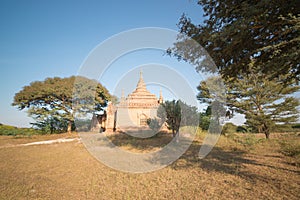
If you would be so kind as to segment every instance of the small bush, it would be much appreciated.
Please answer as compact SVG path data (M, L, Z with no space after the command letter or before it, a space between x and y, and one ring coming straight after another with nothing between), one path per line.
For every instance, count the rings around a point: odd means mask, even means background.
M154 118L154 119L149 118L148 120L147 118L147 123L150 129L156 132L158 132L158 131L161 127L161 123L159 119Z
M222 133L223 135L236 133L237 131L237 126L232 123L227 123L223 126L221 134Z
M28 135L41 134L43 133L39 131L32 128L18 128L13 126L5 125L1 125L0 128L0 135L14 136L21 135Z
M292 128L295 129L300 129L300 124L296 124L292 125Z
M293 125L287 124L276 124L272 129L273 132L291 132L295 131L292 126Z
M265 141L265 139L259 138L258 138L253 134L248 134L250 133L243 135L233 135L232 133L231 139L237 143L242 145L246 148L253 149L254 147L254 145L258 144L264 141Z
M249 131L247 126L238 126L236 130L237 132L244 133L251 132L250 129Z
M299 145L298 141L292 140L288 140L290 141L284 141L280 142L281 150L280 150L282 154L283 154L287 156L293 157L300 156L300 143Z

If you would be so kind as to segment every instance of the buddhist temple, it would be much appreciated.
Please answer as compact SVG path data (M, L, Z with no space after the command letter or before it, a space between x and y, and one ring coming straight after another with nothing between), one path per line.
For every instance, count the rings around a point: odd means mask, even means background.
M159 98L154 94L148 91L145 83L143 77L142 71L141 71L137 85L134 91L126 97L123 92L118 105L114 105L111 103L107 106L106 117L105 130L123 130L135 128L147 127L147 118L155 118L157 114L157 109L163 101L162 93L160 92Z

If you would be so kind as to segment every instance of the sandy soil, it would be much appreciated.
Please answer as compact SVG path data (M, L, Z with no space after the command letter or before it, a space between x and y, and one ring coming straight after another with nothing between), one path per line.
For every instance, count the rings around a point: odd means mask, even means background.
M195 141L181 158L168 167L154 172L142 174L131 174L114 170L104 165L93 157L89 153L78 140L78 135L69 135L35 136L31 138L20 138L4 136L0 137L0 199L300 199L300 169L295 158L283 155L280 151L280 142L287 136L281 135L274 137L269 141L262 141L256 144L243 144L222 136L213 151L204 159L200 160L197 156L202 140ZM77 138L71 141L61 143L55 142L51 144L20 146L22 144L48 140L55 140L61 138L68 139ZM139 149L142 143L146 143L148 148L151 143L155 144L155 140L151 141L137 141L129 146L130 141L124 142L124 138L114 137L115 143L119 140L131 148L138 142ZM300 141L299 136L292 139L296 140Z

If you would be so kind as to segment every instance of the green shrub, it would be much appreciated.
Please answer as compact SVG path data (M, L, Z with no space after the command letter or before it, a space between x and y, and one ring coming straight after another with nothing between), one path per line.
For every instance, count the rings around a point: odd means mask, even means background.
M223 126L221 134L222 133L223 135L236 133L237 131L237 126L232 123L227 123Z
M293 125L287 124L276 124L272 129L273 132L279 132L277 133L284 132L291 132L295 131L292 126Z
M242 133L244 133L251 132L248 127L243 125L244 126L237 126L237 127L236 131Z
M18 128L13 126L5 125L1 125L0 128L0 135L16 136L19 135L29 135L40 134L43 133L39 131L32 128Z
M300 145L298 141L294 140L289 140L287 141L281 141L280 144L281 148L280 152L287 156L293 157L300 156Z
M154 119L149 118L148 120L147 118L147 123L150 129L156 132L159 132L157 131L161 128L161 124L159 119L153 118Z
M210 117L211 118L210 116L200 115L199 126L200 128L201 126L202 130L208 130L209 128L209 126L211 121Z
M254 134L250 133L247 133L242 135L238 134L234 134L230 135L230 138L237 143L243 145L245 148L252 149L255 147L253 146L262 142L266 140L263 138L257 138Z
M293 124L292 127L294 129L300 129L300 124Z

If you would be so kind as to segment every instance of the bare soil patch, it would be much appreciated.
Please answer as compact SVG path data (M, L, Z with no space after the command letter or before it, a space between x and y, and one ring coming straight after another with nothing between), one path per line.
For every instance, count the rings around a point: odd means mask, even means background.
M0 143L0 171L0 199L300 199L300 170L297 157L286 156L282 151L282 140L289 144L289 140L299 145L300 137L296 135L276 134L268 142L259 136L238 135L237 137L221 137L217 145L205 159L198 159L198 153L203 137L199 136L184 155L170 166L154 172L142 174L133 174L116 171L104 165L91 156L81 143L77 141L41 145L8 147L13 145L38 141L62 138L70 138L79 137L75 134L71 135L61 135L51 135L16 138L11 136L0 136ZM112 140L119 145L131 149L135 148L140 152L144 141L146 150L156 149L159 137L133 141L129 138L121 136L112 136ZM168 136L162 136L162 141L168 141Z

